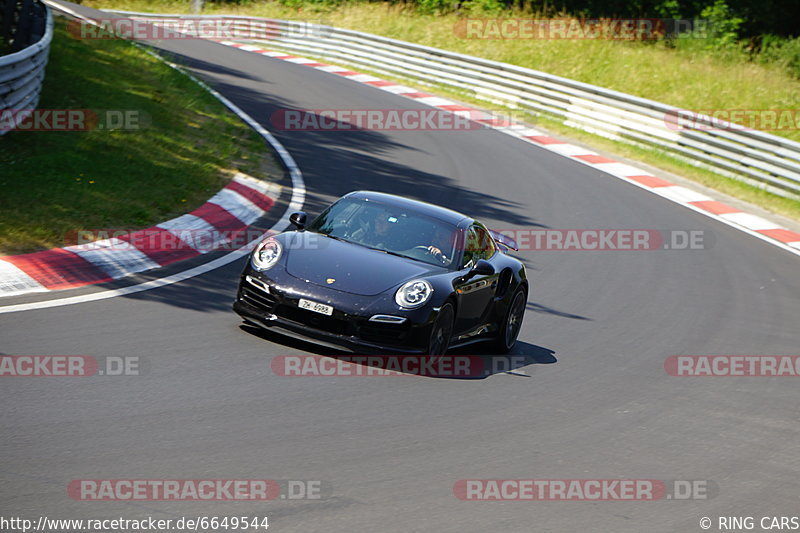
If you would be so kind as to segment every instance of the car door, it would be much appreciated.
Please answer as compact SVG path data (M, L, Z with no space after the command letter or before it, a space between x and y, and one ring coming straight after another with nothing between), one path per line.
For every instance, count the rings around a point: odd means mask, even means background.
M498 272L490 275L477 275L466 280L457 281L455 287L459 302L456 329L457 334L469 333L477 327L484 324L491 309L497 285ZM461 275L466 274L481 258L491 262L497 251L496 245L487 230L478 223L474 223L466 230Z

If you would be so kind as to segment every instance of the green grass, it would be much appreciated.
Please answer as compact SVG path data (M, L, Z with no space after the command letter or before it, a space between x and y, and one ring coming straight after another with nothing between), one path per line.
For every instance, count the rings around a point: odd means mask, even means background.
M134 110L151 122L140 130L120 131L100 129L66 132L34 132L12 131L0 138L0 253L22 253L64 245L65 235L78 229L118 228L143 228L193 210L224 186L236 169L266 180L272 157L262 139L220 103L189 79L126 41L75 40L59 22L52 44L39 109L78 109L107 110Z

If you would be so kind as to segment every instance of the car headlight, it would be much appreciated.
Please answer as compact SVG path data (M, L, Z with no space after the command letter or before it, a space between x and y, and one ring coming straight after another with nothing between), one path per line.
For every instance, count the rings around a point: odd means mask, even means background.
M402 285L397 291L395 297L396 303L401 307L410 309L417 308L423 305L429 300L433 293L433 286L426 280L419 279L410 281Z
M252 258L252 263L255 268L259 270L266 270L272 268L282 255L282 247L276 239L269 238L259 244L254 251Z

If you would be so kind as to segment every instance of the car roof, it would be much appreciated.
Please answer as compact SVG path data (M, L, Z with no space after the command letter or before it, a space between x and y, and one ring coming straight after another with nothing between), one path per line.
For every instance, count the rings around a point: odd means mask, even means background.
M362 190L349 193L344 197L356 199L361 199L378 202L389 206L410 209L420 213L454 225L458 225L465 220L473 220L469 217L456 211L425 202L414 200L400 196L372 191L366 191Z

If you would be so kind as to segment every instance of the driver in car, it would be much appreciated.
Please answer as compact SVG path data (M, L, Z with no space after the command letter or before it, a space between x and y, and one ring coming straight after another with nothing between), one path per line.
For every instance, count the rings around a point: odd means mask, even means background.
M429 253L435 257L445 265L447 265L454 259L445 254L450 254L453 249L454 235L442 227L437 227L434 231L433 238L431 239L431 243L426 249Z

